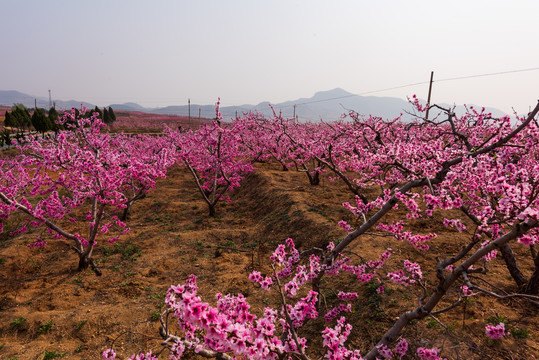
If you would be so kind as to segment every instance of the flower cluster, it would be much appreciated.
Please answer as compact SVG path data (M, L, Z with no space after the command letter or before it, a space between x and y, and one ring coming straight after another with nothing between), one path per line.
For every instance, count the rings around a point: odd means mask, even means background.
M47 242L39 238L38 238L32 243L27 245L28 248L36 248L43 247L47 245Z
M495 326L491 325L488 325L485 327L486 335L490 338L495 340L503 338L506 334L505 329L505 324L501 321L499 324Z
M423 360L447 360L447 359L439 357L438 355L438 351L440 351L436 348L429 349L421 347L417 349L417 353L420 359Z
M394 235L397 240L406 241L416 248L423 250L429 250L429 245L425 243L437 237L437 233L430 233L426 235L415 234L415 235L407 231L403 231L404 227L402 221L395 223L394 221L392 224L388 225L381 223L378 224L378 229L386 231Z
M271 286L273 282L271 277L262 277L262 275L257 271L253 271L249 276L249 280L256 283L260 284L262 289L266 290L270 290Z
M462 285L460 288L462 292L463 296L469 297L474 295L474 294L470 288L469 290L469 287L465 285Z
M410 276L406 276L404 270L399 270L395 272L391 272L387 274L388 278L392 281L399 284L407 286L415 283L419 281L423 278L421 269L419 264L410 262L409 260L404 260L404 268L409 275Z

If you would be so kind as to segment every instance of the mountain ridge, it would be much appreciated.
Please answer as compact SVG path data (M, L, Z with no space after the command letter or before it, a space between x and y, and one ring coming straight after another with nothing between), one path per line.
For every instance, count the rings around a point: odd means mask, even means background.
M351 110L363 115L373 115L385 118L394 118L401 115L405 119L412 119L413 106L403 99L392 97L362 96L351 93L341 88L336 88L325 91L319 91L309 98L300 98L273 104L267 101L261 102L255 105L246 104L235 106L222 106L220 110L225 120L252 111L256 111L266 116L273 116L273 109L285 117L293 117L295 114L300 121L334 121L340 118L342 114ZM148 108L132 102L107 105L118 111L137 111L151 113L188 116L189 112L189 105L174 105L162 107ZM42 97L36 97L14 90L0 90L0 104L10 106L16 103L21 103L28 107L33 108L36 101L38 107L49 108L49 100ZM192 117L215 118L215 105L207 105L191 104L190 111ZM53 100L57 107L63 109L78 108L82 105L94 109L95 105L87 102L74 100ZM493 108L486 108L496 117L507 115L500 110ZM464 106L457 106L455 111L462 114L465 110ZM445 107L453 107L447 104L439 104Z

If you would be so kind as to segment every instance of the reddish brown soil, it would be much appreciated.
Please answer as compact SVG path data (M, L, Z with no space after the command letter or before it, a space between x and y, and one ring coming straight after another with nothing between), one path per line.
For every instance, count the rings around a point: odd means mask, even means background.
M164 295L169 285L183 282L189 274L197 274L201 296L211 302L215 293L243 293L253 305L255 313L268 304L278 304L275 295L255 288L246 278L253 269L269 272L269 253L286 238L292 237L300 249L325 246L330 240L337 241L346 234L336 225L340 219L353 220L340 203L353 200L341 182L330 182L324 176L321 185L314 187L309 185L305 174L293 171L281 172L276 165L261 164L255 174L247 177L233 196L234 204L221 203L216 218L210 217L185 168L173 168L147 197L135 205L128 225L133 229L115 245L101 246L95 255L104 274L98 278L92 271L76 272L76 256L67 243L51 240L46 248L32 249L25 247L40 234L39 228L16 238L0 238L0 359L43 359L45 352L55 351L66 359L101 359L100 353L113 344L122 359L134 352L159 351L158 326L156 316L163 308ZM402 334L408 341L413 352L420 346L441 348L443 356L449 359L528 359L539 354L537 311L524 302L500 301L479 295L466 304L466 308L460 307L437 317L448 329L428 318L408 326ZM339 290L360 291L362 298L348 317L354 326L349 342L365 354L402 312L417 305L418 290L386 283L386 294L380 297L375 294L372 286L358 284L349 276L322 283L328 300ZM420 263L430 284L436 280L432 270L436 257L457 252L466 240L465 235L447 230L440 223L442 216L437 214L434 221L422 219L412 222L413 230L423 233L438 231L439 237L433 241L430 252L422 252L388 237L364 236L350 249L367 259L375 259L388 247L395 249L387 267L393 271L407 258ZM509 336L496 343L485 336L484 327L488 319L497 315L505 318L510 327L530 331L525 339ZM515 287L498 258L489 265L489 278L510 293ZM325 324L312 322L307 329L312 354L321 355L319 335ZM457 298L456 291L452 291L438 308L444 308ZM389 219L396 220L404 213L400 210ZM516 247L516 252L524 255L525 248ZM405 359L416 359L411 351Z

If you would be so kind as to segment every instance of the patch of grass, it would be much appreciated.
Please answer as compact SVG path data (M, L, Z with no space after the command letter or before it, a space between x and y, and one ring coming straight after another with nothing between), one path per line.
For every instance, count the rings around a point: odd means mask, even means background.
M512 327L509 331L513 337L520 339L525 339L529 337L530 333L530 331L525 329L513 328Z
M311 206L306 210L308 211L316 213L326 217L329 215L323 211L316 208L312 206Z
M500 322L506 324L507 326L507 319L504 317L503 317L496 313L496 315L488 317L487 320L488 323L494 325L498 325Z
M148 297L151 299L162 299L166 297L166 294L153 294Z
M430 318L428 319L427 320L427 326L426 324L427 328L429 328L434 329L438 327L438 324L434 319Z
M268 222L272 222L280 218L284 220L288 215L288 213L285 209L285 211L280 211L276 210L263 218L263 221Z
M43 360L50 360L62 357L66 355L66 353L59 353L56 351L45 351L43 355Z
M154 311L150 316L150 321L154 322L159 321L160 317L160 311L158 310Z
M88 347L86 345L82 344L76 347L74 351L75 353L79 353L83 350L88 349Z
M22 325L26 323L27 319L23 317L19 317L15 319L10 323L10 329L16 329L22 327Z
M370 310L369 317L380 317L384 311L384 310L380 308L380 304L383 297L377 291L383 284L376 281L372 281L367 284L365 289L366 301L368 306Z
M50 320L44 324L38 329L38 333L43 334L48 333L51 329L53 325L53 321L52 319Z
M143 255L140 249L137 245L129 244L125 244L121 245L116 243L114 247L103 247L102 250L105 257L107 257L116 254L120 254L122 259L124 260L137 261L135 260Z
M26 262L31 264L31 267L33 271L37 271L41 269L41 264L36 263L36 260L34 259L28 259Z
M193 223L196 224L202 224L203 222L203 218L198 218L194 220Z
M337 299L337 295L334 291L328 290L324 292L326 301L331 302L335 301Z
M81 321L75 326L77 330L80 330L87 322L87 320L83 320Z
M70 282L74 283L73 284L81 286L83 284L81 276L78 276Z
M224 246L232 248L236 249L234 248L236 248L236 244L231 240L228 240L225 244Z
M136 245L127 245L124 249L122 253L122 258L125 260L129 260L134 261L138 258L142 256L142 254L138 246Z
M0 258L0 265L3 265L5 262L6 261L5 258Z
M254 242L246 242L241 244L241 247L244 248L248 249L252 249L256 248L257 244L257 243L253 241Z
M4 227L3 231L0 235L0 243L8 240L8 239L14 237L9 234L13 231L20 228L22 224L25 220L25 216L21 213L16 213L11 216L9 220L5 220L3 221Z
M203 247L205 246L204 242L199 240L198 241L192 240L191 243L193 245L195 245L202 248Z
M296 210L292 212L292 216L300 216L302 213L302 211L298 209L299 210Z

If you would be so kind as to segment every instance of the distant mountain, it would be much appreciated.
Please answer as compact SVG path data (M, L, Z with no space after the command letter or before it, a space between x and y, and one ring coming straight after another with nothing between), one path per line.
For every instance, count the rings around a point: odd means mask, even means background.
M394 118L402 114L403 119L410 119L414 116L409 114L414 112L413 106L405 100L393 97L361 96L350 93L340 88L331 90L318 92L310 98L302 98L273 105L276 111L282 111L283 115L292 117L294 112L294 105L296 105L295 113L300 120L316 121L321 119L325 121L333 121L338 119L342 114L352 110L362 115L373 115L388 119ZM270 115L271 111L265 110L263 104L267 108L267 103L261 103L254 108L266 115ZM500 110L492 108L485 109L490 112L496 117L506 115ZM464 113L466 109L462 106L458 106L454 109L456 113ZM453 105L445 104L439 105L450 109ZM431 112L432 117L437 112Z
M384 118L392 119L402 114L404 119L410 119L414 117L407 113L413 113L413 106L403 99L391 97L361 96L353 94L342 89L338 88L333 90L317 92L311 98L301 98L272 105L277 113L282 112L283 117L293 117L295 104L295 113L300 121L317 121L322 120L331 122L337 120L342 114L352 110L362 115L374 115ZM226 106L220 109L224 119L229 119L250 111L256 111L266 116L272 116L273 112L269 102L262 102L256 105ZM201 117L210 118L215 116L215 105L191 105L191 117L197 117L200 108ZM163 114L188 115L188 106L171 106L163 108L148 109L149 112ZM502 111L492 108L486 108L496 117L506 115ZM462 114L465 110L463 106L457 106L455 111ZM446 104L439 105L449 108L453 106ZM431 119L437 112L431 112Z
M359 96L348 92L342 89L338 88L333 90L317 92L312 98L303 98L274 105L275 110L282 110L283 114L291 116L294 110L294 105L296 105L296 114L299 119L332 121L338 119L341 114L346 113L351 110L363 115L374 115L386 118L393 118L399 115L405 111L411 111L412 108L408 102L399 98L386 97L364 96Z
M48 98L41 97L37 97L22 93L17 91L11 90L0 90L0 105L6 105L11 106L18 103L22 104L29 108L33 108L36 101L38 107L48 109L49 107L49 102ZM63 109L80 108L81 104L89 108L94 108L96 105L86 102L82 101L70 100L66 101L60 100L54 100L55 104L58 109Z
M342 114L352 110L364 115L373 114L386 118L393 118L400 115L405 109L412 110L411 106L408 102L398 98L382 97L368 97L358 96L341 89L335 89L328 91L322 91L309 98L302 98L275 104L271 104L277 113L281 112L284 117L293 117L295 104L295 113L300 121L318 121L322 119L326 121L333 121L338 119ZM256 111L266 116L272 116L273 112L269 102L262 102L256 105L225 106L220 109L224 119L226 120L251 111ZM215 117L215 106L191 104L191 117L197 117L200 111L201 117L210 118ZM147 109L149 112L163 114L188 115L189 107L185 106L170 106L161 108Z
M277 113L282 112L283 117L293 117L294 111L300 121L317 121L321 119L329 122L337 120L342 114L352 110L362 115L373 115L391 119L403 114L403 119L410 119L414 116L407 114L413 112L413 107L406 101L399 98L389 97L361 96L350 93L340 88L318 92L309 98L301 98L272 105ZM189 115L189 107L185 105L156 108L147 108L132 102L110 105L114 110L127 111L136 111L161 114L180 115L185 116ZM28 107L34 107L34 99L37 99L38 107L48 108L48 99L35 97L16 91L0 91L0 105L11 105L15 103L21 103ZM273 113L269 102L262 102L256 105L225 106L220 109L224 119L226 120L250 111L257 111L266 116L271 116ZM191 117L211 118L215 117L215 106L191 104L190 109ZM95 105L80 101L71 100L67 101L55 100L56 106L61 109L80 108L81 104L89 108L95 107ZM506 115L502 111L492 108L486 108L496 117ZM465 110L463 106L457 106L455 111L462 114ZM439 104L445 107L453 107L447 104ZM431 119L437 112L432 112Z
M108 105L114 109L112 110L127 111L135 111L148 112L148 109L136 103L130 102L126 103L120 104L114 104Z
M48 107L48 99L45 103L43 98L37 98L17 91L11 90L5 91L0 89L0 104L5 105L11 106L14 104L22 104L28 107L34 107L35 103L35 98L37 101L37 107Z
M54 100L55 105L56 103L56 108L61 109L69 109L76 108L80 109L82 105L83 106L89 108L95 108L96 105L87 102L74 100L63 101L61 100ZM47 108L48 106L48 100L47 102Z

